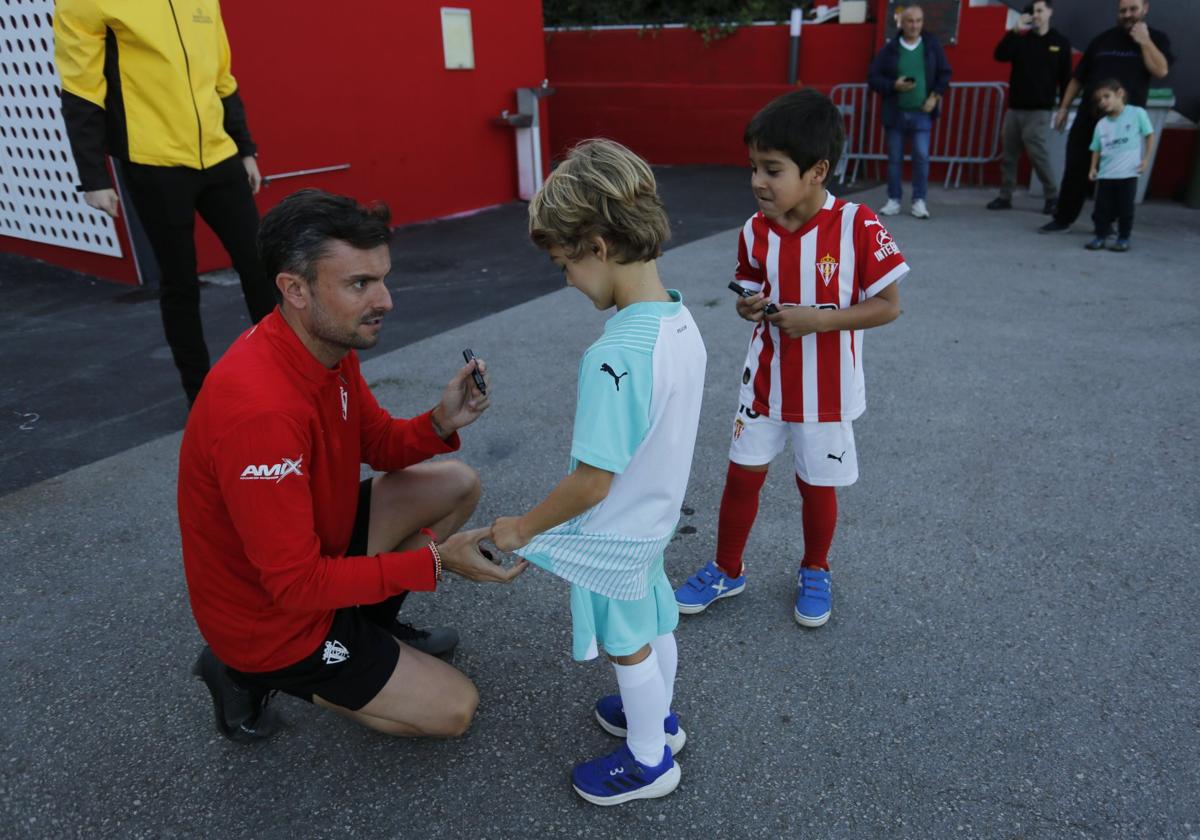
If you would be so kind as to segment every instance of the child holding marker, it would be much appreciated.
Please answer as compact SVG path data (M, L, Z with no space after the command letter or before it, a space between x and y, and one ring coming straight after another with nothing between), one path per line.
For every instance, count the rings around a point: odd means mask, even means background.
M747 294L737 300L737 314L754 324L741 380L740 403L734 422L728 470L720 508L716 555L675 591L681 613L701 613L718 599L738 595L746 586L743 552L758 509L758 499L771 461L791 442L796 482L800 494L803 543L793 616L804 627L821 627L831 616L831 579L827 558L838 518L836 488L856 482L858 467L852 422L866 410L863 371L863 330L891 322L900 315L898 283L910 270L893 239L869 207L835 198L825 187L841 153L844 137L841 114L827 97L806 88L774 99L751 120L743 136L751 161L751 187L761 210L745 223L740 236L735 280Z

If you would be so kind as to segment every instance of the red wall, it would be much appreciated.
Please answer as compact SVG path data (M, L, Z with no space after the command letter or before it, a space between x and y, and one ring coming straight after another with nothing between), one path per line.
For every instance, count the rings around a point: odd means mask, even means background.
M547 66L557 94L551 102L551 145L557 155L579 140L599 134L617 139L657 164L741 164L746 154L740 140L745 123L763 105L786 90L789 39L787 26L747 27L706 47L700 35L688 29L576 31L547 33ZM828 89L858 67L867 68L874 49L874 25L826 25L802 35L799 76L804 83Z
M748 119L772 98L790 89L786 83L790 40L787 26L744 27L729 37L705 45L700 35L688 29L575 31L547 33L547 66L559 94L551 104L552 121L551 144L558 153L580 139L601 134L623 141L656 164L710 163L741 164L745 158L740 136ZM800 83L826 90L837 84L862 82L882 37L876 24L829 24L807 27L802 31L798 75ZM992 50L1004 31L1005 7L962 8L958 45L946 47L956 81L1007 80L1007 67L992 60Z
M731 36L706 45L700 35L688 29L624 29L547 32L547 67L558 94L551 102L551 146L557 156L583 138L602 135L622 141L655 164L744 164L746 154L741 142L742 129L758 109L791 88L786 84L790 38L787 26L744 27ZM874 23L846 25L826 23L802 30L798 75L800 84L827 90L836 84L865 82L869 64L891 29ZM992 60L994 47L1005 31L1006 7L972 7L962 4L957 44L945 48L956 82L1007 81L1010 67ZM1197 132L1165 131L1149 193L1157 197L1171 197L1187 177ZM984 180L998 182L999 163L985 167ZM886 13L887 0L874 2L877 20ZM932 178L943 178L944 169L935 165Z
M503 109L516 110L515 88L538 85L546 76L541 0L455 0L454 8L471 8L476 68L472 71L444 70L439 9L447 3L430 0L358 0L331 14L329 3L318 0L225 0L223 12L233 54L233 67L259 151L259 165L264 175L349 162L349 171L283 180L263 190L257 202L264 212L292 191L311 186L390 204L395 224L440 217L514 200L517 191L514 130L491 123ZM114 279L133 282L132 262L0 237L1 248ZM201 271L229 265L214 236L200 223L198 239Z

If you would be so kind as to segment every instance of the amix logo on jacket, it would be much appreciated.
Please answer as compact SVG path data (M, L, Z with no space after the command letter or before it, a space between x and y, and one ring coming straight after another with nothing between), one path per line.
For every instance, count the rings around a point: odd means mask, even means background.
M240 476L241 480L273 480L277 483L290 475L303 476L301 468L303 457L302 455L295 460L284 457L281 463L270 465L259 465L251 464L245 467Z

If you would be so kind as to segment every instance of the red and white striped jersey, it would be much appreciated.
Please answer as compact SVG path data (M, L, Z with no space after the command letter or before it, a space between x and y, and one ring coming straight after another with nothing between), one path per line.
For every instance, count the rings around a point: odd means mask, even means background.
M798 306L843 309L869 298L906 275L910 269L892 238L869 207L828 196L822 209L803 227L791 233L759 212L746 222L740 235L736 279L743 287L759 292L779 307ZM764 319L753 330L742 379L741 403L757 412L789 422L833 422L858 418L866 408L862 355L863 330L811 334L792 340Z

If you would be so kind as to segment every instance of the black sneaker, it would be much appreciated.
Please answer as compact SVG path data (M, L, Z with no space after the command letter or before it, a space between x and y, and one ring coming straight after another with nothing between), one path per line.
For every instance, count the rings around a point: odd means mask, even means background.
M218 660L209 647L205 645L193 667L192 673L204 681L213 699L215 721L218 731L227 738L238 743L250 743L267 739L276 732L281 723L279 715L267 706L274 692L262 692L237 685L225 665Z
M1038 229L1038 232L1043 234L1063 232L1070 230L1071 225L1051 219L1051 221L1045 224Z
M405 644L424 653L448 661L452 659L459 640L459 633L451 627L435 627L428 630L415 628L410 624L394 621L391 632L394 637Z
M1045 215L1053 216L1057 210L1058 203L1057 199L1047 199L1044 204L1041 212Z
M997 197L991 201L985 207L990 210L1007 210L1012 208L1012 203L1010 198Z

